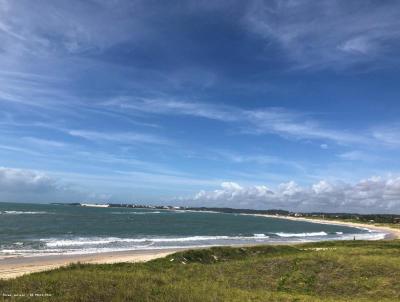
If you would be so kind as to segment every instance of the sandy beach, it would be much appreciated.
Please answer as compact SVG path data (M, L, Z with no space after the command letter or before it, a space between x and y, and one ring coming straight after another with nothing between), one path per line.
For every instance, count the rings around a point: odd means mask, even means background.
M0 259L0 279L8 279L18 277L26 274L50 270L78 262L90 264L108 264L126 262L143 262L152 260L157 258L161 258L178 251L178 249L165 249L161 250L153 250L131 251L112 252L91 254L61 255L36 256L30 257L13 257L2 259Z
M184 248L180 249L141 250L100 253L92 254L58 255L39 256L27 257L12 257L0 259L0 279L8 279L18 277L27 274L54 269L74 263L80 262L90 264L107 264L125 262L143 262L152 260L157 258L161 258L178 251L184 250ZM387 234L385 239L400 239L400 229L396 229L384 226L378 226L367 224L349 222L333 221L318 219L312 219L300 217L279 216L258 214L251 215L274 218L308 222L322 224L340 225L352 227L365 228L372 230L379 231ZM295 244L295 242L288 242L285 244Z

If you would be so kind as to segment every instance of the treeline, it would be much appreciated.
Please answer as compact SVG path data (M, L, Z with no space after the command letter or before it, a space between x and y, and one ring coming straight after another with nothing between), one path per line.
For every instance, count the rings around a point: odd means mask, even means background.
M254 214L275 215L279 215L286 216L290 214L290 212L285 210L277 209L264 210L248 209L223 208L213 207L184 207L183 209L187 210L196 211L210 211L223 213L227 213L248 214Z
M400 223L400 215L392 214L365 214L343 213L330 213L316 212L311 213L301 213L297 216L309 217L318 218L330 219L351 220L356 220L360 222L364 222L387 223ZM292 212L291 214L290 216L292 216Z
M108 207L129 208L158 209L169 210L178 210L201 211L208 211L224 213L245 214L277 215L281 216L304 217L309 218L332 219L349 220L363 222L388 223L394 224L399 223L400 225L400 215L394 214L369 214L347 213L336 213L314 212L295 212L279 209L271 209L267 210L251 209L224 208L216 207L185 207L181 206L159 205L129 204L112 203ZM78 206L82 205L79 203L69 203L68 205ZM65 203L57 203L66 205Z

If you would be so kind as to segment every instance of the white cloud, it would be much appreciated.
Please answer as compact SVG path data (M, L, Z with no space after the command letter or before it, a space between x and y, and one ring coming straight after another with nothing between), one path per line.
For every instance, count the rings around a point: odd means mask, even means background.
M364 37L357 37L347 41L340 46L339 45L339 49L343 50L343 51L356 54L357 53L363 54L367 54L371 52L374 47L373 46L371 42L368 38Z
M194 196L194 201L197 203L202 202L202 205L217 206L245 207L246 206L257 202L257 200L262 199L269 195L274 193L265 186L256 186L245 188L236 183L232 182L223 182L220 189L210 192L202 190Z
M332 192L333 191L333 187L331 184L324 180L321 181L317 183L312 185L312 189L316 194L327 193Z
M293 181L279 185L275 191L265 186L250 186L244 187L236 183L222 183L221 188L213 191L201 191L194 196L191 202L197 205L206 206L241 207L268 209L279 208L294 211L360 212L367 213L373 212L400 213L400 177L389 177L385 179L378 177L374 177L360 181L354 184L329 182L324 180L318 182L308 187L304 187L300 186Z
M47 192L57 190L57 184L55 180L48 176L42 173L29 170L23 170L10 168L0 167L0 192L36 192L38 193L43 192Z
M302 192L303 189L297 184L293 181L291 181L289 182L280 184L278 187L278 192L283 196L293 196L297 194Z
M35 202L39 203L46 202L76 202L82 200L86 195L86 194L75 189L69 184L46 173L38 171L25 169L20 169L5 167L0 167L0 202Z

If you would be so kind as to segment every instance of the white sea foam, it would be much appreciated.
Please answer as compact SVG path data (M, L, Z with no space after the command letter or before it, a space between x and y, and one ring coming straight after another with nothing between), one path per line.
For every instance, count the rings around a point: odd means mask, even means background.
M325 232L295 233L282 233L274 233L283 239L271 238L267 235L258 233L251 236L199 236L177 237L157 237L135 238L105 237L76 237L68 239L62 238L48 238L40 239L40 241L44 243L47 248L75 248L95 246L129 246L136 247L137 245L148 246L155 244L159 247L169 247L171 243L175 243L179 246L181 244L195 244L193 245L204 243L208 245L215 243L223 244L226 241L236 242L247 241L263 241L278 242L287 239L292 238L295 240L307 240L307 238L323 237L327 239L348 240L353 239L356 235L356 239L373 240L383 239L386 234L382 233L374 233L342 234L338 234L330 236Z
M39 249L29 248L14 248L17 246L21 246L19 242L12 247L4 248L0 250L0 257L19 256L37 256L67 254L85 254L120 251L137 250L151 250L174 249L184 248L207 247L229 244L236 244L256 242L286 242L290 241L297 242L311 242L317 240L351 240L355 238L358 240L377 240L384 239L386 234L374 231L370 232L358 233L336 234L340 232L333 233L329 235L325 232L297 233L275 233L279 237L270 237L265 234L257 233L252 236L199 236L177 237L163 237L131 238L107 237L84 237L62 238L48 238L40 239L43 245Z
M46 214L49 212L41 211L0 211L0 214L5 215L30 215L39 214Z
M40 241L45 243L47 247L56 247L89 246L108 245L112 244L125 243L167 243L192 242L207 241L230 240L243 240L266 239L270 238L264 234L254 234L254 236L199 236L177 237L164 237L166 238L159 237L137 238L130 238L108 237L78 237L70 239L62 239L54 238L40 239Z
M162 212L158 211L143 212L129 211L124 212L120 211L122 212L111 212L111 214L120 215L138 215L155 214L159 214Z
M325 236L329 235L327 233L322 231L323 232L317 232L299 233L286 233L282 232L274 233L280 237L286 237L284 238L295 237L310 237L321 236Z

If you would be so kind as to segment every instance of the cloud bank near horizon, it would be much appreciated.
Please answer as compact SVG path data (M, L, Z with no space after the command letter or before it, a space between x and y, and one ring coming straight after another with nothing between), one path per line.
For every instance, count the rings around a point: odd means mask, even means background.
M67 183L63 183L61 180L42 172L31 170L0 167L0 202L35 202L39 203L48 202L70 202L78 198L83 196L71 188Z
M321 180L309 186L301 186L293 181L282 183L275 188L270 188L265 185L250 185L244 186L234 182L223 182L217 190L201 190L191 198L183 197L163 202L178 205L189 205L215 207L247 208L262 209L283 209L291 211L357 212L362 213L400 213L400 176L389 176L387 177L373 177L359 181L355 183L336 182ZM73 184L67 182L62 179L51 176L46 173L37 171L0 167L0 191L5 199L0 201L21 202L28 202L23 196L31 196L29 202L80 202L87 200L91 200L95 202L118 202L112 194L97 194L87 191L79 191L73 188ZM152 204L144 199L144 203Z
M330 182L322 180L308 187L300 186L293 181L281 184L274 190L270 189L266 186L262 185L254 186L242 186L233 182L225 182L221 184L221 188L211 191L200 191L193 197L192 202L197 205L202 206L230 207L266 209L283 209L291 211L307 211L344 212L373 213L400 213L400 177L390 177L386 178L378 177L372 177L353 184L341 182Z

